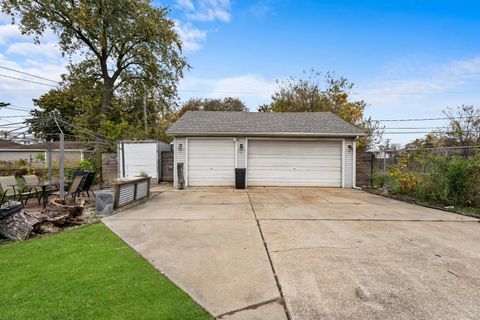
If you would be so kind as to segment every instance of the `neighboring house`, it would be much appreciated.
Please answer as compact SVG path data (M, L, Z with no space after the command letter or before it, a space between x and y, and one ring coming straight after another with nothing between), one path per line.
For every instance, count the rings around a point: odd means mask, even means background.
M177 187L177 163L184 163L184 177L186 186L233 186L235 182L235 168L246 168L246 186L301 186L344 187L349 188L355 186L355 138L365 135L362 131L331 113L326 112L308 113L261 113L239 112L217 112L197 111L186 113L171 127L167 130L167 134L175 137L174 144L174 182Z
M366 151L369 152L373 154L376 159L382 159L386 158L387 159L391 158L392 154L392 150L391 152L385 152L382 150L375 149L371 149Z
M5 140L0 140L0 161L10 161L23 160L34 165L44 165L47 158L49 143L41 143L24 145ZM83 160L85 154L89 152L89 150L84 144L73 141L65 141L64 148L65 162L70 163L76 163ZM59 142L50 142L52 153L52 162L58 162L60 154L59 147Z
M118 167L118 178L124 178L137 177L144 174L151 177L153 183L157 183L162 180L166 180L165 178L167 171L170 171L170 176L172 176L173 165L171 169L162 162L166 161L165 153L170 153L170 159L171 155L172 147L170 143L162 141L152 140L146 140L142 141L122 141L117 145Z

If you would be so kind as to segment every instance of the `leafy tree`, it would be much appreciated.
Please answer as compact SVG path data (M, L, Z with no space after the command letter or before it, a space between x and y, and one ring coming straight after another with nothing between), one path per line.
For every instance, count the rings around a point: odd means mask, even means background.
M320 78L322 74L312 69L306 78L302 78L298 79L293 77L283 81L277 81L279 86L279 90L273 94L271 103L260 106L258 111L265 112L331 112L337 115L344 120L360 128L365 131L367 135L358 141L357 146L358 150L364 150L375 143L379 142L382 132L379 123L364 115L364 111L367 105L364 100L352 101L350 98L350 92L353 88L355 84L349 82L345 77L336 77L334 73L326 73L323 79Z
M59 46L63 54L70 56L75 54L83 55L85 59L78 65L70 66L80 68L85 73L93 77L101 83L101 96L95 115L104 116L115 111L112 106L115 91L140 83L148 90L154 88L165 97L175 97L177 83L182 74L182 70L188 65L181 53L181 42L174 28L174 21L167 18L168 9L159 7L153 7L150 0L104 0L100 1L78 0L67 1L59 0L3 0L0 5L3 11L11 15L13 20L19 17L18 25L23 34L34 36L35 42L40 43L40 37L50 28L59 38ZM104 117L97 122L112 120Z
M182 116L185 112L190 111L233 111L244 112L249 110L244 103L240 99L231 97L221 99L211 99L207 98L203 99L199 98L193 98L184 103L178 113L178 117Z
M442 138L438 133L434 132L430 133L429 133L423 138L418 138L406 144L405 147L407 149L414 149L433 148L440 147L442 146L444 142Z

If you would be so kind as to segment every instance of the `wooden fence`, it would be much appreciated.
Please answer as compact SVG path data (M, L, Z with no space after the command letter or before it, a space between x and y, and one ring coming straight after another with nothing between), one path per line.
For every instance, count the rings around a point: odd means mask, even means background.
M371 187L372 185L374 157L373 153L367 152L357 152L356 157L356 186L361 187Z

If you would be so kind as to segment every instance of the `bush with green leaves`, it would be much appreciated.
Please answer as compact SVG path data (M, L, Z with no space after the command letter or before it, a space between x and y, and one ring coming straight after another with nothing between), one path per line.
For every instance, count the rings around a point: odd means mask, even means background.
M451 159L441 157L437 157L434 161L434 169L426 183L429 192L425 195L433 200L447 205L468 206L472 205L480 196L480 158L463 158L459 157Z
M87 159L83 159L85 160L81 160L77 165L78 168L83 170L92 171L93 171L93 167L91 162Z
M420 153L416 154L404 154L399 158L398 163L390 167L388 175L384 175L382 170L376 170L373 177L374 187L382 187L385 183L393 193L403 194L414 197L419 200L439 205L461 207L473 207L480 208L480 156L470 157L455 156L449 157L434 155L429 155L425 153Z

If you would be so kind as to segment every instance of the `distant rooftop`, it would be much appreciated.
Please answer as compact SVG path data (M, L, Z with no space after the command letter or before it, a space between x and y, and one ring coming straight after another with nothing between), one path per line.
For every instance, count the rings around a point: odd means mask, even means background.
M226 135L247 135L256 136L269 135L273 136L277 135L286 136L290 135L295 136L299 135L308 136L363 136L364 134L360 129L348 123L337 116L329 112L298 112L294 113L244 112L196 111L188 111L180 119L167 130L167 134L175 136Z

